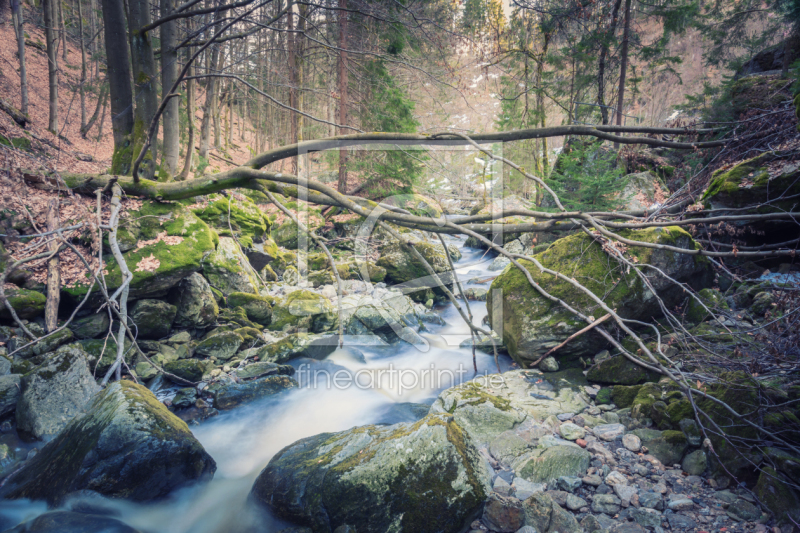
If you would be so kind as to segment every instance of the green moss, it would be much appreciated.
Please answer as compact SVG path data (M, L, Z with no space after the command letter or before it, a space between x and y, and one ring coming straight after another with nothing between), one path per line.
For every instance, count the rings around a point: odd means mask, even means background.
M248 319L252 321L265 326L269 324L272 318L272 307L271 303L275 301L274 299L248 293L234 292L227 297L228 306L232 308L241 307L245 312Z
M675 445L686 445L687 441L686 437L682 431L672 430L667 430L662 432L662 437L668 444Z
M661 400L661 389L659 385L654 383L647 383L640 388L633 400L631 414L636 418L651 416L651 409L655 403Z
M473 382L469 382L461 386L459 393L459 397L463 400L469 401L476 404L484 403L488 402L497 409L501 411L510 411L513 409L510 402L505 399L488 393L480 384ZM455 402L450 411L451 415L458 406L458 402Z
M20 319L31 319L43 313L46 302L46 296L40 292L19 288L5 289L5 294L6 298ZM0 319L11 319L11 315L5 306L0 306Z
M677 425L683 419L694 419L694 411L689 400L687 399L681 399L668 404L666 413L669 420L673 425Z
M131 140L129 136L125 136L121 145L115 145L112 157L112 163L110 171L110 174L115 175L129 175L131 169L133 148L131 144Z
M617 385L612 388L611 397L615 405L620 408L627 408L631 406L639 391L642 387L642 385L627 386L621 385Z
M712 176L712 181L703 196L702 201L711 203L712 207L720 206L737 207L764 203L781 195L790 197L800 193L800 170L790 165L787 171L776 177L771 177L767 167L769 163L782 159L788 155L776 152L767 152L738 164L730 169L717 170ZM764 213L778 211L791 210L794 204L791 198L785 201L771 202L770 207L761 207L758 211Z
M242 246L249 247L255 242L267 241L267 246L276 246L269 238L271 223L266 214L249 198L242 198L238 195L227 197L217 194L207 196L208 203L201 206L193 208L194 213L211 227L220 235L224 236L237 237Z
M716 313L730 309L728 303L719 291L706 288L698 292L697 296L705 307L694 298L690 297L689 302L686 308L686 319L693 323L698 323L704 321L710 316L708 311L704 308L708 308L711 312Z

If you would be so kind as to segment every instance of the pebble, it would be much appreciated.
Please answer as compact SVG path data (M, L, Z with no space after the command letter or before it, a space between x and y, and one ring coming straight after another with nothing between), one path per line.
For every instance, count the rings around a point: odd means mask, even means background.
M582 448L586 448L587 444L588 444L586 440L580 438L576 440L575 443Z
M591 507L592 511L600 513L604 513L609 515L613 515L619 512L621 501L616 496L608 494L600 494L594 496Z
M581 498L573 494L569 494L566 499L566 507L573 511L577 511L584 507L588 507L588 502Z
M625 431L625 427L621 424L605 424L596 426L593 429L594 434L599 438L604 441L610 442L615 440L623 435Z
M557 481L557 485L560 490L568 492L573 492L581 486L582 482L581 478L569 476L560 476Z
M641 440L638 436L631 434L625 434L622 438L622 443L624 447L628 450L632 452L639 452L641 449Z
M613 486L614 491L619 498L624 502L630 502L634 496L638 493L638 489L632 486L624 484L618 484Z
M672 500L668 503L668 508L674 511L690 510L694 508L694 503L692 500L684 498Z
M590 474L583 477L582 480L583 483L589 485L596 487L602 484L602 478L595 474Z
M585 430L581 427L573 423L563 423L559 428L559 431L563 438L572 441L583 438L586 434Z
M619 484L627 484L627 479L624 475L619 472L615 470L611 472L607 475L605 479L605 483L612 486Z
M564 413L557 415L557 419L563 422L567 421L571 419L575 416L575 413Z

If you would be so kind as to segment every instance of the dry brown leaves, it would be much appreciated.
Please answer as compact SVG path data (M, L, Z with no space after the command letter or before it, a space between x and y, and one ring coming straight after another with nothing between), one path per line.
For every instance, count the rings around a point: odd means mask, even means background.
M183 237L177 236L168 236L166 231L159 233L155 239L147 240L142 240L137 243L136 250L139 250L145 247L159 242L163 242L168 245L175 245L179 244L183 242Z
M154 272L158 269L160 265L160 261L152 254L150 256L142 258L137 264L135 271L140 272L138 271Z

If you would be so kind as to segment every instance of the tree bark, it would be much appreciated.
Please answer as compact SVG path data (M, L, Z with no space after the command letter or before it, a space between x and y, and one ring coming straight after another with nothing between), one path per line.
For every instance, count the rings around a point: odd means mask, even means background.
M59 302L61 285L59 265L59 259L56 254L48 261L47 280L47 294L45 310L45 323L47 332L53 332L57 327ZM50 201L47 217L47 231L55 231L60 227L58 198ZM49 244L48 247L51 252L54 252L60 247L58 242L54 237Z
M43 9L45 30L46 46L46 51L48 58L49 113L48 130L54 134L58 135L58 65L57 46L58 34L56 26L57 22L57 0L43 0Z
M87 80L86 57L86 49L84 41L83 13L82 6L82 0L76 0L78 8L79 36L81 55L81 75L79 88L80 96L81 126L81 131L85 130L87 117L86 116L85 89L85 85Z
M195 117L195 80L190 77L194 75L195 68L194 65L190 65L187 75L190 79L186 80L187 94L187 104L188 140L185 157L184 166L179 177L180 180L186 180L191 170L194 150L195 136L195 129L194 125ZM187 47L187 60L191 58L191 53Z
M129 58L129 44L127 36L126 23L122 0L101 0L101 5L104 23L106 57L109 58L107 72L110 94L110 106L114 144L111 172L115 174L126 175L130 172L132 163L131 156L130 136L133 132L133 95L131 85L131 68Z
M179 112L180 98L171 98L164 109L162 119L163 137L162 169L166 172L168 179L172 179L178 172L179 149L180 139ZM174 85L178 75L178 56L176 48L177 42L177 21L169 21L160 26L161 38L161 76L162 98L168 96L162 92L167 91ZM174 0L161 0L160 7L162 17L171 13L174 8Z
M623 109L625 88L626 74L628 59L629 32L630 28L631 6L631 0L625 0L625 17L623 39L620 53L621 57L620 75L618 95L618 103L616 113L616 126L622 125ZM615 150L620 144L615 143Z
M612 19L611 24L602 44L598 65L598 84L597 101L600 109L602 120L602 124L605 125L609 123L608 111L606 107L605 98L605 76L606 62L609 51L609 42L613 37L616 31L616 27L618 22L618 15L621 4L621 0L616 0L612 12Z
M94 125L98 118L101 118L101 125L102 123L102 114L101 112L105 107L108 94L108 86L104 82L101 86L100 91L94 112L92 116L85 125L82 126L80 130L81 136L85 139L88 133Z
M297 39L294 33L294 10L292 0L288 1L287 23L287 41L288 59L289 81L289 106L297 110L297 97L298 87L296 55L296 43ZM290 143L297 143L298 138L297 121L293 111L289 111ZM297 172L297 158L293 157L290 162L292 174Z
M21 5L21 0L11 0L12 18L16 34L20 71L21 110L22 113L27 116L28 112L28 94L27 71L25 52L25 44L23 18L23 9Z
M206 90L205 101L203 107L203 115L201 124L200 139L200 157L207 159L209 150L211 127L211 121L213 117L214 107L214 101L216 92L217 78L211 77L206 80L205 88ZM209 69L212 74L218 72L219 58L219 44L212 45L211 59Z
M63 5L62 0L58 0L55 4L57 11L58 18L59 36L60 43L62 54L62 58L65 64L67 61L67 45L65 23L65 19L63 11Z
M137 30L151 23L149 0L129 0L129 10L130 44L131 48L135 98L132 160L138 157L140 151L146 140L147 131L150 125L158 107L156 87L156 70L150 35ZM155 162L158 156L154 143L149 153L142 162L139 168L140 176L151 180L155 172Z
M340 50L338 58L339 107L339 124L343 126L347 125L347 94L348 82L347 59L346 49L347 45L347 0L339 0L339 15L340 19L339 30L339 46ZM339 150L339 171L337 188L340 193L346 194L347 184L347 151L344 147ZM339 135L345 134L344 128L339 128Z

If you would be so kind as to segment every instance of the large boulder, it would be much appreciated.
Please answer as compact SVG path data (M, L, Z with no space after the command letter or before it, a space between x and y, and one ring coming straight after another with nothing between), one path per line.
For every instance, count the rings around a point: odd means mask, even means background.
M138 226L138 239L133 247L123 253L127 265L133 275L130 285L129 299L155 298L165 296L170 289L187 276L199 270L205 255L214 250L216 234L188 208L179 203L162 203L152 200L145 200L138 211L131 211L123 221L123 225L134 217ZM108 272L105 277L109 292L114 292L122 282L121 270L111 254L104 258ZM88 278L85 284L62 288L62 292L79 301L88 291L90 284ZM105 302L95 284L91 301L95 304Z
M21 319L30 319L40 315L44 312L46 301L46 296L39 292L21 288L12 288L4 290L6 298L17 315ZM12 318L11 314L4 305L0 307L0 319L9 320Z
M662 276L659 271L676 281L689 284L698 290L712 281L710 263L703 257L652 248L629 248L626 254L636 263L654 265L655 269L641 270L657 293L657 299L634 271L626 272L602 249L601 245L585 234L576 234L556 241L545 251L534 256L542 265L577 281L603 300L622 317L646 321L662 312L659 300L668 307L676 306L685 297L683 287ZM487 296L487 309L492 328L501 334L511 356L523 367L538 358L587 325L557 303L543 297L530 284L524 274L510 265L495 279ZM521 261L532 277L544 290L588 315L602 316L603 312L590 297L569 283L542 272L532 262ZM619 234L633 240L693 250L698 246L686 231L676 226L633 231L625 230ZM605 342L597 332L590 331L572 340L558 351L559 359L567 362L596 353Z
M83 412L92 398L100 389L89 370L86 353L78 345L66 345L46 358L44 362L22 377L20 384L21 393L16 409L16 418L17 428L21 436L28 439L39 439L56 434L69 423L71 419Z
M651 171L638 172L620 178L626 183L619 195L620 204L617 209L625 211L636 211L649 209L665 200L669 195L669 190L663 182L656 174Z
M9 374L0 376L0 418L15 411L20 394L20 388L21 374Z
M95 397L85 415L74 418L67 426L20 470L11 476L0 490L0 497L13 499L24 498L47 500L51 504L58 504L66 494L81 490L90 490L109 497L146 501L164 497L180 486L212 477L217 465L190 432L187 425L173 414L145 387L123 380L111 384Z
M238 292L257 294L258 281L257 276L237 242L232 237L219 237L219 243L215 251L204 258L202 262L203 273L212 287L216 288L226 296Z
M403 327L419 328L420 320L412 300L398 291L388 291L384 289L376 289L371 295L351 294L344 297L342 303L342 317L345 333L351 335L377 335L387 342L392 343L399 341L402 337Z
M590 368L586 378L591 381L605 384L628 385L635 385L651 381L657 381L660 375L648 370L641 366L631 361L622 355L615 355L601 361Z
M304 328L310 332L317 333L333 330L339 321L336 310L328 298L322 295L306 290L297 290L288 294L284 300L276 302L273 308L272 320L269 326L270 330L278 331L288 329Z
M440 300L445 299L445 294L437 285L433 277L429 275L423 264L419 261L408 247L395 241L382 247L380 251L381 256L376 265L386 269L386 279L394 284L398 288L415 300L424 302L433 297ZM430 265L444 284L452 283L450 268L446 252L440 244L417 242L412 245Z
M415 423L402 423L389 426L366 426L332 434L321 434L301 440L281 450L260 474L253 487L252 496L281 517L309 527L316 531L329 533L346 524L360 533L393 531L436 532L459 532L481 507L490 489L490 472L467 435L450 415L433 413Z
M132 321L136 326L137 337L144 339L159 339L168 335L171 329L173 321L176 315L177 307L161 300L144 299L136 301L131 310L129 315Z
M236 353L244 341L241 335L233 331L225 331L212 335L210 335L201 341L197 346L195 350L195 355L209 357L213 357L223 360L228 360Z
M102 336L109 332L110 320L107 310L101 310L82 318L74 320L68 327L77 339L90 339Z
M267 214L249 198L240 194L234 194L230 196L224 196L220 194L212 194L203 198L203 201L192 206L193 212L204 221L221 236L236 237L243 246L250 247L255 243L262 243L269 240L269 232L271 224Z
M169 302L177 307L174 323L175 327L200 328L205 328L215 323L219 312L219 308L208 281L200 274L195 272L181 281L169 294Z
M269 375L264 377L238 382L231 380L220 381L210 387L210 391L214 400L214 406L218 409L231 409L239 405L261 398L273 395L289 389L298 387L297 381L285 375ZM277 370L283 372L290 371L284 367Z
M290 334L276 342L257 348L251 348L241 353L249 357L254 356L263 361L281 364L296 358L305 357L318 360L322 360L333 352L338 345L338 336L334 335L311 334L305 333Z

